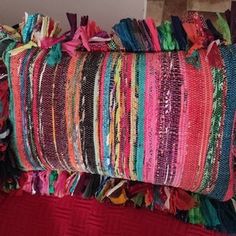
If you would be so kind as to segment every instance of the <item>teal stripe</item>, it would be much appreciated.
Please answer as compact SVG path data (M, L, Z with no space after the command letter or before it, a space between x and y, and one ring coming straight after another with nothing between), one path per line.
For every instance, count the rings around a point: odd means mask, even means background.
M222 107L223 102L224 82L223 71L220 69L214 68L210 71L212 71L212 81L214 86L213 101L213 108L211 122L211 128L208 146L208 150L207 152L204 170L203 174L204 173L200 188L199 187L198 192L200 192L204 191L211 180L213 173L212 174L214 164L216 160L215 159L217 148L217 143L220 137L220 135L219 137L221 125L223 114L223 105Z
M137 57L137 67L136 74L138 86L138 116L137 123L138 121L137 130L137 139L138 137L137 144L137 160L136 165L137 175L137 179L141 182L143 178L143 174L144 154L144 114L145 94L145 81L146 61L145 54L139 54Z
M104 171L110 175L111 176L113 175L113 171L114 171L111 165L110 152L110 143L106 141L110 133L109 127L110 129L110 113L109 109L110 105L110 82L112 75L113 77L112 68L112 54L110 54L107 63L106 68L106 72L104 78L104 82L103 105L102 103L103 109L103 131L102 129L103 135L103 146L104 154L103 152L104 158Z
M236 76L236 49L235 44L227 47L221 47L221 54L223 58L226 70L227 80L227 90L226 105L226 109L224 123L224 127L222 144L221 153L221 158L219 164L218 177L216 181L214 189L209 196L213 198L221 200L224 199L229 187L230 173L230 168L232 168L230 165L231 138L233 127L234 116L236 109L236 84L235 80Z

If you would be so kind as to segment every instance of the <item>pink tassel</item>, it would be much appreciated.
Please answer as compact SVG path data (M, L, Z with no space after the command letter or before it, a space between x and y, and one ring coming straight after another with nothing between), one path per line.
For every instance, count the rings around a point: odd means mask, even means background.
M89 23L85 26L82 26L78 27L74 35L72 40L64 43L62 43L62 50L67 52L70 56L74 56L77 54L76 50L79 46L83 45L83 46L87 51L91 51L90 45L89 44L89 40L97 34L102 31L98 26L97 26L95 21L90 21L92 22L87 22Z
M180 189L175 188L177 189L172 189L170 196L170 210L169 208L170 213L176 214L177 209L180 210L189 210L195 207L196 205L196 200L189 194L185 191Z
M87 35L86 28L87 27L82 26L80 27L79 27L75 33L73 40L81 39L82 43L82 45L88 50L86 51L90 51L89 42L88 43L89 39L89 35Z
M219 40L215 41L214 41L208 46L207 51L206 57L207 57L209 64L213 67L217 68L221 68L222 64L221 57L219 57L220 54L218 46L220 42Z
M90 51L90 49L87 34L86 36L86 31L85 27L81 26L82 27L79 27L75 33L75 34L72 40L64 43L62 45L62 50L67 52L70 56L74 56L76 55L76 51L77 47L81 46L81 44L88 50L86 51Z
M66 36L67 35L62 35L61 37L57 38L53 38L47 37L43 38L40 42L41 45L40 46L41 48L46 49L50 48L54 45L65 40Z
M165 208L168 210L170 210L170 201L171 193L169 187L164 187L164 191L166 195L166 200L164 204Z
M158 35L158 33L155 26L154 20L151 18L149 18L145 20L146 23L151 33L151 36L154 47L156 52L160 52L161 51Z
M59 173L57 181L55 183L55 191L54 195L58 197L62 197L66 195L66 183L67 179L69 176L69 175L67 171L63 171Z
M74 173L70 176L68 177L66 181L66 185L65 189L66 195L67 195L74 194L70 192L72 186L75 182L77 177L78 177L79 174L76 172Z
M63 43L62 44L62 50L67 52L70 56L75 56L76 54L76 49L80 44L81 46L81 40L79 39L75 40L73 40Z
M99 26L97 26L95 21L92 21L88 22L88 23L86 27L86 33L89 39L90 38L94 36L98 33L102 31Z
M41 171L43 172L39 172L38 176L40 180L40 188L39 190L41 195L49 195L49 179L50 171Z
M34 173L32 172L27 172L24 176L25 180L24 184L22 186L22 190L28 193L36 194L35 193L33 190L33 185Z
M154 196L153 189L152 188L148 188L146 193L145 196L145 203L146 207L150 206L153 202L154 198L152 197Z

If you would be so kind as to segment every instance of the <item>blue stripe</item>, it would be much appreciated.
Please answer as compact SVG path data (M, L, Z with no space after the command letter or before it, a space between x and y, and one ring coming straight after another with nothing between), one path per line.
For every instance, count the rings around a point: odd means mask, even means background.
M112 75L111 70L112 72L112 54L110 54L107 63L106 67L106 71L104 79L104 91L103 110L103 137L104 157L104 171L110 175L112 175L112 170L110 156L110 142L107 142L107 139L110 133L109 127L110 125L110 113L109 109L110 103L110 93L109 89L110 85L110 79Z
M226 108L226 112L225 116L223 136L222 145L221 158L219 163L219 167L218 176L215 187L210 196L211 197L216 199L223 200L227 191L229 186L230 170L230 165L229 161L230 155L231 140L231 136L233 128L233 124L234 116L236 109L236 79L235 81L236 75L236 50L235 46L231 45L231 46L221 48L221 53L225 64L227 76L227 89Z
M144 180L143 179L143 174L144 154L144 114L145 94L145 81L146 61L145 54L141 54L137 56L138 63L138 67L137 69L138 73L137 77L138 87L138 115L137 138L138 136L137 145L137 160L136 164L137 178L140 181Z

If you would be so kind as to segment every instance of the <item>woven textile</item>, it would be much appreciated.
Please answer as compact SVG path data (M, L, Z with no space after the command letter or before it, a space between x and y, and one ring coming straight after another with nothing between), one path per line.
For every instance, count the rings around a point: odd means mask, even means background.
M37 49L26 50L10 57L8 68L10 73L9 82L11 97L11 107L10 116L13 126L13 145L17 155L20 168L27 171L36 170L52 169L95 173L120 178L135 180L161 185L167 185L181 188L189 191L208 194L214 198L222 200L230 199L234 195L233 184L233 160L235 152L233 130L236 107L236 85L234 78L236 62L235 57L235 46L229 46L217 51L216 55L219 62L217 68L206 61L206 50L199 50L199 68L186 62L184 52L159 53L145 54L101 52L93 53L81 52L75 57L70 57L63 53L61 62L54 67L47 65L47 59L48 51Z

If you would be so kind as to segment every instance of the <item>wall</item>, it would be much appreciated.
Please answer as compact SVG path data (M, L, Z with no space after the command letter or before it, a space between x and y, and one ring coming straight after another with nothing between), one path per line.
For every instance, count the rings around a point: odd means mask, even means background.
M0 20L0 24L4 24L13 25L21 21L25 11L30 12L39 12L53 17L55 20L60 21L63 30L65 30L69 27L67 22L65 12L71 12L79 14L79 16L84 15L89 15L91 19L96 20L99 25L105 30L110 31L111 27L122 18L129 17L139 18L139 19L144 17L146 13L146 0L63 0L1 0Z
M187 3L187 9L190 10L200 11L213 12L225 12L226 10L231 8L231 0L195 0L188 0Z

